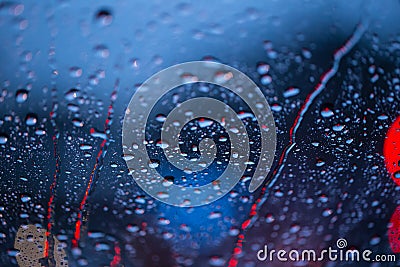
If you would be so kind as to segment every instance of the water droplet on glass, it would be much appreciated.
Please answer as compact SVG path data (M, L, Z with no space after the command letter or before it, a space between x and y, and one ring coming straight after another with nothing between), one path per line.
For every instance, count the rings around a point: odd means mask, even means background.
M94 47L94 49L96 56L100 57L101 58L108 58L108 57L110 53L108 48L104 45L98 45Z
M92 145L86 144L81 144L80 146L80 150L91 150L92 149Z
M83 72L81 68L77 67L71 67L69 71L71 77L72 77L76 78L81 77L82 73Z
M83 121L77 118L74 118L72 121L73 125L77 127L83 127L84 125Z
M72 112L74 113L79 111L79 106L74 104L71 104L71 103L67 105L67 109Z
M25 121L26 125L31 126L36 125L36 124L38 120L37 115L32 113L28 113L25 119Z
M214 123L213 122L212 120L205 119L203 118L199 120L198 123L200 127L201 128L205 128L210 126Z
M322 117L327 118L331 117L335 114L334 113L329 107L326 106L322 108L320 114L321 112L321 115Z
M123 155L122 158L126 161L128 161L134 159L134 155L132 155L126 154L128 155Z
M283 92L283 96L286 98L292 97L297 95L297 93L298 95L300 91L299 88L293 87L291 87L287 89Z
M163 114L158 114L156 117L156 121L160 122L164 122L166 120L166 116Z
M282 106L276 103L271 105L271 110L276 112L280 112L282 110Z
M292 233L297 233L301 228L298 224L294 224L290 227L290 231L289 229L290 233L294 234Z
M269 85L272 81L272 77L268 75L265 75L261 77L261 83L264 85Z
M126 228L127 231L131 233L134 233L139 231L139 227L137 225L133 225L129 224Z
M382 114L377 117L379 120L384 120L388 119L388 116L386 114Z
M215 267L224 266L226 261L220 256L212 256L209 260L209 264L212 266L217 266Z
M100 9L96 14L96 20L99 24L103 26L107 26L111 24L113 20L112 14L110 10L108 9L102 8L104 9Z
M337 132L339 132L343 130L345 126L346 125L337 124L333 126L332 129Z
M267 223L271 223L275 221L275 219L273 215L274 214L268 213L265 218L265 220Z
M268 64L264 63L259 63L257 66L257 71L260 75L264 75L268 73L269 72L270 66Z
M22 103L26 101L28 97L29 92L27 91L29 90L23 89L19 89L16 93L16 102L18 103Z
M70 89L65 95L65 99L68 101L71 101L78 97L79 95L79 90L74 88Z
M7 136L4 134L0 134L0 144L6 144L8 140L8 136Z
M328 202L328 197L327 196L323 194L323 195L320 196L319 199L320 202L324 203Z
M157 195L158 198L162 199L169 198L169 194L165 192L158 192Z
M198 77L190 73L185 73L181 75L182 82L185 83L189 83L196 82L198 81Z
M319 142L315 141L311 143L313 146L317 147L321 144Z
M233 78L233 74L230 72L217 72L216 74L215 72L214 81L217 83L224 83L228 81Z
M161 147L159 148L165 149L169 147L169 144L160 140L156 143L157 148L158 147Z
M21 195L21 201L24 203L29 202L31 199L31 197L27 195Z
M311 51L305 48L302 49L302 54L304 58L309 59L313 56L312 55Z
M322 167L321 166L325 165L325 161L321 159L318 159L316 163L317 168L318 167Z
M369 245L376 245L380 243L381 239L379 236L376 235L372 237L369 243L371 244Z
M153 159L149 161L148 166L151 168L156 168L158 167L160 163L159 160L157 160Z
M327 217L331 215L333 212L331 209L328 208L324 210L322 214L323 217Z
M46 131L43 129L36 129L35 132L36 135L41 136L46 134Z

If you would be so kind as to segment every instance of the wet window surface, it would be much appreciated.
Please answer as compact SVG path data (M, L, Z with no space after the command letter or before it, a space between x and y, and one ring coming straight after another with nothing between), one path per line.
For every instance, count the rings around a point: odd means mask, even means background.
M0 266L339 266L354 266L355 262L322 261L264 262L257 259L257 252L266 245L271 249L312 249L319 251L327 247L335 247L339 238L347 240L347 249L371 250L376 254L399 253L400 158L399 131L400 101L400 2L388 1L381 4L365 1L293 1L205 2L119 1L109 2L59 0L55 1L0 1L0 225ZM176 170L163 155L160 129L168 114L177 104L195 96L209 96L229 104L241 118L248 131L251 153L246 172L234 188L220 199L205 206L184 208L167 205L151 197L138 186L127 168L121 142L123 118L130 99L143 82L157 72L175 64L196 60L214 61L232 66L249 76L260 88L271 108L276 126L277 144L273 166L263 185L252 194L248 190L255 163L259 160L260 128L249 107L237 96L216 85L199 83L177 87L158 102L146 125L147 151L152 158L149 164L163 175L166 183L189 186L211 183L224 171L231 155L227 131L214 120L196 119L184 126L180 139L182 150L187 158L199 158L198 145L202 138L213 138L218 151L215 159L206 171L195 174ZM397 266L399 260L389 263L358 263L362 266Z

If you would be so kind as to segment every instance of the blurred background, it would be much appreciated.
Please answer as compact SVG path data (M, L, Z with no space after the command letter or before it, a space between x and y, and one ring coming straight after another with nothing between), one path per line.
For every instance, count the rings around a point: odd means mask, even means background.
M392 215L400 201L395 172L386 170L383 148L387 131L400 114L400 1L394 1L198 1L82 1L61 0L57 1L0 1L0 189L0 266L17 266L18 249L13 245L20 225L32 225L48 231L48 240L55 238L62 243L68 258L68 266L353 266L353 262L259 262L255 254L266 244L271 249L314 249L319 251L329 246L334 247L338 238L346 238L349 248L369 249L376 253L392 253L393 246L388 237L388 229L393 229ZM351 49L347 49L334 75L308 109L297 134L296 145L286 157L279 176L270 173L267 181L277 179L269 189L267 185L251 194L247 191L251 173L243 178L228 195L204 207L178 208L156 201L140 189L128 173L121 147L122 118L130 99L139 85L156 72L175 64L195 60L211 60L230 65L245 73L259 85L274 113L278 141L274 169L281 167L280 158L289 141L289 131L303 103L334 63L334 55L361 26L366 29ZM185 98L199 88L183 87L169 98ZM251 112L239 102L229 97L238 112ZM396 266L400 263L362 263L356 266ZM223 88L210 88L211 93L224 98ZM55 266L54 259L41 259L42 266ZM244 116L246 123L253 124L251 117ZM149 132L158 135L156 124ZM256 215L251 207L258 202ZM164 116L153 115L160 122ZM46 247L37 247L41 254Z

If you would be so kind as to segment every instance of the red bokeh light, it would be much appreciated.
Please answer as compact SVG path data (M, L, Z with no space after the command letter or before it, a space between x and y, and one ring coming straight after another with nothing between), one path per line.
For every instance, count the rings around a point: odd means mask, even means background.
M400 185L400 179L396 177L400 170L400 115L389 129L386 135L386 138L384 144L384 155L386 167L391 176L394 182L398 185ZM398 206L394 212L390 220L390 225L388 231L388 237L391 248L393 252L398 253L400 252L400 206Z

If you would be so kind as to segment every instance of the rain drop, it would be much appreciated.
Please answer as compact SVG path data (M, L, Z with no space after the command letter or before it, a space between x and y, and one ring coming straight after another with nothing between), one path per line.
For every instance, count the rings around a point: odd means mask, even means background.
M79 95L79 90L74 88L70 89L65 95L65 99L68 101L71 101L78 97Z
M28 97L29 92L25 89L21 89L16 92L16 102L18 103L22 103L26 101Z
M296 96L300 92L299 88L291 87L289 88L283 92L283 96L286 98L293 97L291 96Z
M8 140L8 137L4 134L0 134L0 144L6 144Z
M326 105L321 109L320 113L322 117L327 118L331 117L335 114L334 113L331 108L330 106Z
M257 71L260 75L264 75L268 73L270 68L270 66L268 64L264 63L259 63L257 67Z
M37 115L32 113L31 113L27 115L25 119L25 121L26 125L31 126L36 125L36 124L38 120Z
M110 10L103 8L105 9L100 9L97 13L95 18L98 23L103 26L107 26L111 24L113 20L112 14Z
M70 76L76 78L81 77L82 73L83 72L81 68L77 67L71 67L69 70Z

